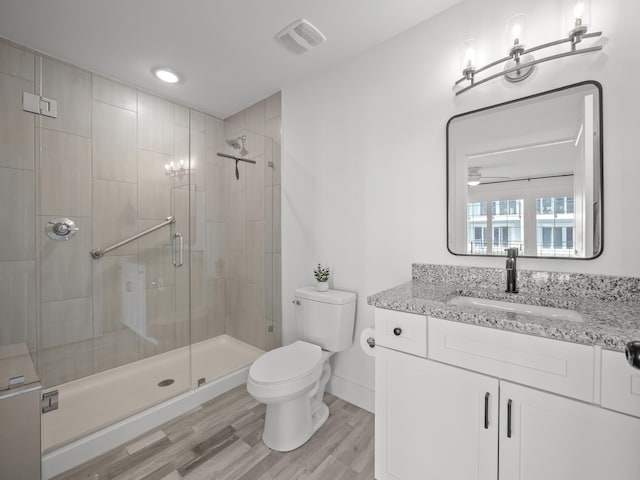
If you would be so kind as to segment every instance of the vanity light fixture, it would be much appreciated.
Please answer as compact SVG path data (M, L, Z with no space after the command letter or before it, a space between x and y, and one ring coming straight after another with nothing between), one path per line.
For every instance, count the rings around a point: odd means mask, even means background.
M570 29L566 37L550 42L531 47L527 47L525 43L526 25L526 16L521 14L510 18L507 25L508 56L504 57L480 67L475 64L475 41L468 40L463 43L462 50L462 63L461 68L463 76L454 83L454 90L466 82L470 83L454 93L458 95L486 82L504 76L509 82L519 82L530 76L537 64L570 56L602 50L602 44L578 49L577 45L584 39L602 36L602 31L587 33L590 20L590 0L564 0L565 17L570 24ZM565 52L557 53L536 59L531 53L565 43L570 43L570 50ZM503 64L503 69L478 80L476 76L480 73Z
M163 67L157 66L152 69L153 75L164 82L173 84L179 82L181 78L176 71L171 68L167 67Z

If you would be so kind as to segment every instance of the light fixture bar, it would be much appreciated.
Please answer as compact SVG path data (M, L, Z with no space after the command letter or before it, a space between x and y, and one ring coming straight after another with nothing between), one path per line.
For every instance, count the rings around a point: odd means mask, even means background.
M503 63L511 59L511 58L512 57L509 56L502 58L477 69L474 70L474 75L475 75L483 71ZM455 86L466 80L468 79L464 76L463 76L455 82Z
M530 53L535 51L573 41L573 37L567 37L561 39L543 44L533 47L526 49L522 54ZM586 33L580 36L582 39L587 38L591 38L601 36L603 32L598 32Z
M477 69L475 71L476 74L483 71L491 68L507 61L511 59L511 56L507 56L502 58Z
M457 96L477 86L499 77L504 76L510 73L518 71L534 65L557 59L576 55L580 54L593 52L601 50L604 47L600 46L590 47L582 49L572 49L571 51L545 57L539 59L535 59L529 62L522 63L512 68L507 69L477 81L473 78L471 85L468 86L456 92ZM552 42L546 46L556 45L571 40L569 39L564 39L557 42ZM542 48L547 48L544 46L538 46L526 51L538 50ZM476 72L484 70L488 67L483 67L480 69L476 70ZM501 61L493 63L493 66L497 65ZM603 32L595 32L599 35ZM592 34L590 36L596 36L598 35ZM464 76L461 80L465 80Z

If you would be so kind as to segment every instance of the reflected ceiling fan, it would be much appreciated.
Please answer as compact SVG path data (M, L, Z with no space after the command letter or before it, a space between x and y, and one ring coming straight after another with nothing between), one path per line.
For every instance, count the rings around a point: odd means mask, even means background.
M481 167L468 167L468 175L467 186L476 186L480 184L481 180L499 180L508 179L512 177L494 176L483 176L481 173Z

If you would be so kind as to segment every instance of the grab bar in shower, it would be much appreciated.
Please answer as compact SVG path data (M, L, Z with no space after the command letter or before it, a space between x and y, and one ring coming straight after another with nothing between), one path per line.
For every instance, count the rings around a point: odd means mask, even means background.
M101 258L103 256L107 253L118 248L136 240L168 225L175 223L175 217L169 216L163 222L128 238L105 248L100 248L90 251L91 256L95 259Z

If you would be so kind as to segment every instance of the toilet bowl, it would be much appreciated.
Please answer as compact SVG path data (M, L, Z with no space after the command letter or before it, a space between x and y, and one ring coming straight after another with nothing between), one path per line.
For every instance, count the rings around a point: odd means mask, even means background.
M322 350L319 346L298 340L290 345L270 351L258 358L250 368L247 384L247 390L257 401L266 404L265 425L262 439L267 447L279 451L290 451L305 443L329 416L328 408L322 401L323 394L331 373L330 365L328 360L333 353Z
M295 314L300 339L289 345L277 348L262 355L250 367L247 383L247 390L256 400L266 405L265 424L262 437L266 446L276 451L290 451L302 445L322 426L329 416L329 409L322 401L326 386L331 376L331 368L329 360L333 353L343 351L352 344L356 297L355 293L333 290L318 292L315 287L306 287L296 290Z

